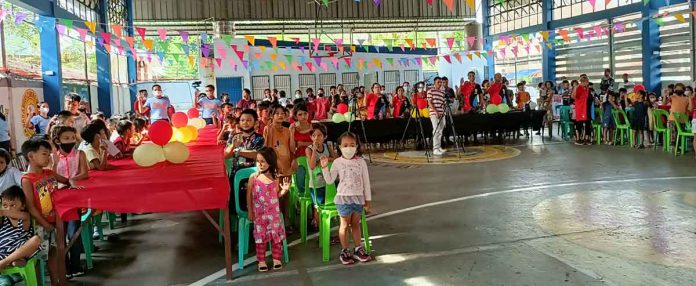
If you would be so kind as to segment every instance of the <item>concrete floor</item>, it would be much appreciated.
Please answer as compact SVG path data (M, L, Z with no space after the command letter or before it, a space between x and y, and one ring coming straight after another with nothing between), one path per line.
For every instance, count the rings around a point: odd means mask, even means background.
M332 247L332 261L323 264L316 237L305 245L296 243L297 235L291 237L290 262L282 271L259 274L254 262L242 270L237 270L231 285L679 285L696 285L696 198L696 174L693 153L678 158L660 151L601 146L577 146L557 141L542 145L538 137L533 143L515 146L522 151L518 157L481 163L439 165L419 165L408 168L382 163L370 167L373 186L373 213L368 219L376 261L352 266L340 266L337 257L339 246ZM211 285L227 285L223 277L223 247L218 242L214 230L200 213L142 215L131 218L130 226L117 230L119 240L97 243L101 249L95 256L95 268L84 277L73 280L74 285L186 285L203 279Z

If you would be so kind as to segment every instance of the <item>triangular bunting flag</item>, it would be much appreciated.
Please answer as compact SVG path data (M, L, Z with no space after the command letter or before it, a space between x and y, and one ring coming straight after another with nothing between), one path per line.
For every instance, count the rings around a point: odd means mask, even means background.
M313 44L313 48L315 52L318 51L320 42L320 39L318 38L314 38L311 40Z
M26 13L21 11L17 11L15 14L15 25L19 25L22 24L27 17L29 15ZM3 10L3 17L5 13ZM63 24L67 26L66 22L65 24L64 22Z
M334 57L331 57L330 59L335 69L338 69L338 59Z
M436 57L434 56L432 56L428 58L431 64L434 65L435 65L436 61Z
M388 65L393 66L394 60L393 58L386 58L386 61L390 64Z
M300 38L290 38L296 43L294 44L299 45L300 41Z
M473 57L471 53L467 53L467 58L471 61L473 61Z
M414 50L415 49L415 45L413 39L405 39L406 42L409 46L411 50Z
M167 30L164 28L158 28L158 33L161 41L166 41L167 35Z
M317 66L321 66L322 58L318 57L315 57L314 60Z
M235 52L238 57L240 61L243 61L244 53L244 51L235 51Z
M96 23L94 22L87 21L83 23L85 24L85 26L94 34L96 30Z
M122 25L114 24L111 27L114 34L117 38L121 38L122 36L123 27Z
M232 36L228 34L224 34L222 35L221 36L221 37L226 46L230 46L231 45L232 37Z
M376 66L379 68L383 67L382 66L382 62L377 58L373 58L372 61L375 65Z
M306 62L305 64L310 71L314 71L314 68L312 63L310 62Z
M222 59L220 58L215 58L215 60L217 64L218 68L222 68Z
M136 30L137 32L140 36L143 42L145 41L145 38L146 28L142 27L136 27Z
M68 29L72 29L73 27L73 20L67 19L61 19L61 23Z
M244 37L251 46L255 46L255 37L250 35L246 35L248 36L244 36Z
M56 30L59 34L60 35L65 35L66 33L66 27L64 25L60 24L56 24L55 26Z
M454 42L454 38L451 37L446 39L449 50L452 50Z
M188 56L190 53L190 46L188 45L182 45L181 47L184 53L184 54Z
M404 51L405 53L405 46L402 42L400 45L400 47L403 53Z
M673 16L680 22L685 24L686 20L684 16L682 14L678 13Z
M286 66L285 62L281 62L283 61L279 62L278 65L282 68L280 69L287 70L287 66Z
M385 39L384 42L387 47L387 49L391 52L393 52L393 39Z
M575 27L577 28L574 28L577 34L579 40L583 40L584 38L584 29L579 27Z
M128 43L129 47L133 48L134 46L134 38L129 36L126 37L126 42Z
M547 31L541 31L540 33L541 35L543 40L546 41L548 40L549 36L549 32Z
M285 55L286 59L288 62L288 63L292 63L292 60L293 56L291 55Z
M351 58L347 57L346 57L344 58L343 58L346 64L350 69L351 66Z
M101 32L100 34L103 39L104 39L104 43L106 44L110 44L111 40L111 34L107 32Z
M467 38L467 43L469 48L473 48L475 44L476 38L477 37L470 36L468 37Z
M596 4L596 0L588 0L588 1L593 8L594 9Z
M183 42L184 43L188 43L189 39L189 33L186 31L179 31L179 34Z
M451 64L452 62L451 63L451 59L450 55L444 55L443 57L447 62Z
M80 28L76 28L77 31L82 42L86 41L87 29Z
M431 46L429 47L435 47L436 45L436 39L434 38L427 38L425 39L428 44L429 45Z
M443 2L450 12L452 12L454 8L454 0L442 0Z
M462 58L460 53L455 53L454 56L456 60L460 63L462 63Z
M270 57L272 61L276 61L277 57L277 54L274 53L270 55Z
M471 9L469 10L476 11L475 4L475 0L466 0L466 2L467 6Z
M328 71L328 64L324 62L322 62L320 66L321 66L322 69L324 69L324 71Z
M273 48L277 48L277 37L270 36L267 38L268 40L271 44Z
M201 45L201 51L205 59L209 57L210 49L209 45L205 44ZM151 41L150 39L149 41Z
M257 52L255 53L254 54L254 58L259 59L261 58L262 54L262 53Z

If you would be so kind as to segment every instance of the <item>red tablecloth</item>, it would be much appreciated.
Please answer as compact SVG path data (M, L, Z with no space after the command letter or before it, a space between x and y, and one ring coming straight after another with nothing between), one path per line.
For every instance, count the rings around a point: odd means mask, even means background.
M210 127L199 130L199 140L188 144L190 155L188 160L182 164L174 164L163 162L148 168L138 167L131 158L109 162L116 168L108 171L90 171L89 179L78 182L86 189L74 190L58 190L53 195L54 207L63 220L73 220L77 218L76 209L87 208L123 213L156 212L174 212L225 208L229 200L229 184L226 174L222 152L224 147L216 144L216 129Z

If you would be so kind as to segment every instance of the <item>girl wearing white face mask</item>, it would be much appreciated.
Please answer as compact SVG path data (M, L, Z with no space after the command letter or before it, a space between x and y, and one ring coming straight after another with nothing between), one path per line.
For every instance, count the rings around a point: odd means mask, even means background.
M328 167L329 158L323 156L320 161L324 177L327 184L333 184L338 177L340 180L334 202L340 218L339 237L342 248L340 255L341 264L348 265L358 262L367 262L372 259L362 245L361 216L362 212L370 210L371 194L370 182L367 165L360 155L360 146L358 137L354 133L346 132L339 137L340 157L334 161L330 171ZM348 230L349 226L353 237L354 249L352 255L348 249Z
M49 116L48 118L49 108L48 103L42 102L39 106L39 114L34 114L30 113L27 117L26 128L33 128L35 132L35 135L39 136L46 135L49 123Z

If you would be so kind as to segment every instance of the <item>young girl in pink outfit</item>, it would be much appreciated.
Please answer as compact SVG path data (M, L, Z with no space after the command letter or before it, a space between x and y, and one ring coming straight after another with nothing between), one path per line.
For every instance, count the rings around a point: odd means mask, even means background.
M258 271L263 272L269 271L265 259L265 254L268 242L270 242L273 262L273 269L277 270L282 268L282 242L286 237L280 212L279 202L279 198L287 193L290 188L290 181L288 177L284 177L282 183L277 175L277 160L275 151L271 148L265 147L257 151L257 157L256 161L258 172L251 175L248 182L247 195L248 214L249 218L254 224L254 235L256 247L256 253L258 264Z

